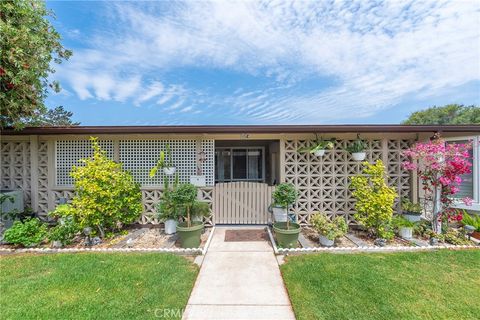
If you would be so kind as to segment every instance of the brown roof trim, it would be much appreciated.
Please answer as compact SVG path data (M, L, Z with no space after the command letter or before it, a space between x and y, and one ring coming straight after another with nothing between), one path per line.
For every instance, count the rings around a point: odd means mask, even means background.
M162 133L173 133L186 134L217 133L221 134L228 133L311 133L315 132L322 133L338 133L353 132L357 133L384 132L480 132L480 125L199 125L195 126L86 126L64 127L28 127L18 131L11 129L7 129L0 131L1 134L8 135L47 135L70 134L121 134Z

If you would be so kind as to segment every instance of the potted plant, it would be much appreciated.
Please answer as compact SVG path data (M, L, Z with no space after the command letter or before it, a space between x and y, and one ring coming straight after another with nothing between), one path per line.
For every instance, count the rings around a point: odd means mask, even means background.
M349 144L345 150L351 153L354 160L357 161L362 161L366 158L366 154L365 150L367 149L367 145L365 141L361 139L360 140L360 135L357 135L357 139L355 140L350 144Z
M325 215L320 213L316 213L311 217L310 221L314 229L318 232L319 236L319 241L322 246L329 247L333 246L336 239L341 237L345 235L348 229L348 225L343 217L337 217L332 220Z
M333 144L334 139L325 140L320 137L319 139L317 135L316 136L316 140L314 144L308 147L304 147L299 149L298 152L304 153L308 153L313 154L318 157L322 157L325 153L326 150L331 149L334 147L334 142Z
M164 179L164 186L162 198L157 206L158 218L164 222L164 226L165 234L172 234L176 233L179 215L179 211L172 198L172 193L176 188L178 184L178 174L176 179L172 190L169 186L168 179Z
M166 152L162 150L160 153L159 160L158 160L156 165L151 169L149 174L150 178L153 178L156 174L159 169L162 169L165 175L171 175L175 174L176 168L174 167L172 154L171 149L169 144L166 144Z
M180 208L183 214L184 222L178 223L177 229L181 242L181 246L184 248L195 248L200 246L200 237L204 227L203 222L196 221L192 221L191 217L192 209L197 201L197 190L195 186L189 183L187 184L181 184L173 191L171 196L174 204Z
M408 198L403 198L401 201L402 215L408 220L412 222L417 222L421 220L422 210L422 208L420 204L411 202Z
M470 215L464 211L462 215L462 222L467 232L473 237L479 240L480 240L480 216L476 215L477 216Z
M274 222L286 222L288 219L288 205L294 201L288 202L289 197L291 198L292 194L296 192L292 184L282 183L277 186L272 194L273 202L271 206L271 211L274 217Z
M403 216L397 215L393 220L393 224L394 226L397 230L400 237L404 239L411 239L413 236L413 230L415 226L415 223L409 220Z
M283 183L277 186L273 194L274 201L276 205L280 207L285 209L286 221L278 221L273 224L273 227L276 237L279 246L286 248L295 247L298 240L298 236L301 229L299 224L289 221L287 213L288 207L296 201L298 194L293 184L289 183Z

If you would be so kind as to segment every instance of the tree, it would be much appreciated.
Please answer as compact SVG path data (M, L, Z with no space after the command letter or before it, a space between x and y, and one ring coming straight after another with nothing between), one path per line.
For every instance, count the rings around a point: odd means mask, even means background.
M64 48L60 42L61 38L48 19L50 17L54 18L53 12L46 9L45 3L40 0L1 0L0 5L0 32L2 39L0 46L0 104L1 108L0 123L1 127L12 126L18 129L23 127L30 119L34 119L46 113L45 99L51 89L56 92L60 91L59 83L48 78L54 71L52 62L59 64L70 57L72 52Z
M27 121L26 121L25 125L30 126L76 126L80 124L79 122L75 122L70 118L74 115L72 112L65 110L63 106L59 106L49 110Z
M434 106L424 110L414 112L409 116L407 120L403 121L403 124L433 125L454 124L480 124L480 107L474 105L468 106L454 104L450 104L440 107Z

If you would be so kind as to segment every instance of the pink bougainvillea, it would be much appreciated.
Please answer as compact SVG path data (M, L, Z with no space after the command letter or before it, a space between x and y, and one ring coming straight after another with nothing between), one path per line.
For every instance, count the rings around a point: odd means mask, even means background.
M471 173L471 165L469 151L471 148L471 143L462 144L452 143L447 143L442 139L438 137L428 142L422 143L418 143L402 153L410 159L402 164L406 170L412 171L416 171L421 180L423 188L425 192L425 201L432 201L433 213L433 226L435 231L436 221L441 221L445 219L452 220L461 220L461 212L451 207L454 200L452 196L456 194L462 181L461 175ZM469 198L463 198L463 202L468 205L473 201Z

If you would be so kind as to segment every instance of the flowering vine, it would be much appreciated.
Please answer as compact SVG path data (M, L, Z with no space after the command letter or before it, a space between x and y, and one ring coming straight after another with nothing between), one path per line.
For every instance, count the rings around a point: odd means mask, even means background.
M461 175L471 173L471 165L469 151L471 148L471 143L462 144L454 143L447 143L437 135L431 141L423 143L420 142L403 152L403 155L409 157L408 161L403 162L403 167L407 170L412 171L416 171L421 180L423 189L425 192L425 200L431 202L433 210L432 227L435 232L440 232L438 225L441 220L449 221L462 219L461 212L451 207L454 200L453 196L459 191L459 187L462 181ZM467 205L471 205L473 199L466 197L461 200Z

